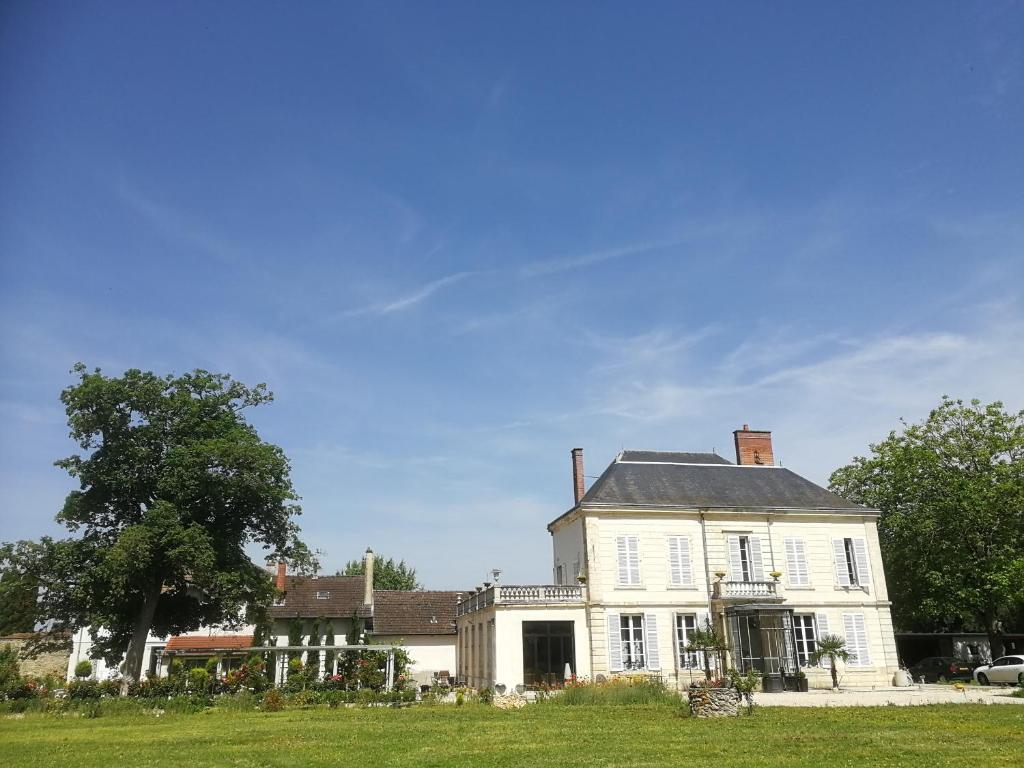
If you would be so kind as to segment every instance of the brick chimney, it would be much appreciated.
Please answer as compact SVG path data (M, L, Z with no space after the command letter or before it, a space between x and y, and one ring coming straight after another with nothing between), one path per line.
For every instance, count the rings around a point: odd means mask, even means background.
M736 461L738 465L753 465L774 466L774 460L771 436L771 432L764 430L750 430L748 425L744 424L742 430L735 430L734 435L736 454Z
M575 503L578 504L585 494L586 491L585 482L583 460L583 448L574 448L571 452Z
M373 590L374 572L374 562L375 556L371 548L367 548L364 557L364 605L372 609L374 602Z
M277 562L276 579L276 586L277 590L283 592L286 588L286 579L287 569L286 562L282 560Z

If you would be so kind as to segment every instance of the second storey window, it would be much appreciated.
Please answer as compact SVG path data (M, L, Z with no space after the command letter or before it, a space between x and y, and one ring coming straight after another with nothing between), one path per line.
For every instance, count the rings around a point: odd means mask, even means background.
M794 586L806 586L810 585L809 571L806 556L806 549L804 540L800 538L785 538L784 543L787 562L789 585Z
M870 570L865 539L860 538L833 539L837 583L842 587L857 586L866 586L871 583Z
M760 540L757 536L743 535L733 535L728 537L730 582L751 582L764 580L764 575Z
M671 586L693 586L693 578L691 565L689 537L683 536L669 536L668 541L669 567L670 582Z
M618 565L618 584L624 586L637 586L641 584L640 575L639 552L638 538L634 536L618 536L617 541Z

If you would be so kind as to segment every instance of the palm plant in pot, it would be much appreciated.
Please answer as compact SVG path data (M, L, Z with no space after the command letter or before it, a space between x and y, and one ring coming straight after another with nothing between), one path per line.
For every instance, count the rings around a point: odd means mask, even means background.
M845 639L837 635L827 634L818 639L816 650L808 656L808 663L812 665L818 664L825 659L829 659L832 684L833 690L839 689L836 660L848 661L852 655L845 647Z

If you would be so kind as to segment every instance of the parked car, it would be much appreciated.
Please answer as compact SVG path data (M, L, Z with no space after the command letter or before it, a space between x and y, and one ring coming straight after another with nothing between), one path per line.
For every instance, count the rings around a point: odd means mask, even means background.
M997 658L991 664L978 667L974 672L974 676L978 683L985 685L992 683L1000 683L1024 686L1024 657L1017 655L1010 655Z
M922 680L927 683L939 682L941 680L970 680L975 664L951 657L926 657L907 669L916 683Z

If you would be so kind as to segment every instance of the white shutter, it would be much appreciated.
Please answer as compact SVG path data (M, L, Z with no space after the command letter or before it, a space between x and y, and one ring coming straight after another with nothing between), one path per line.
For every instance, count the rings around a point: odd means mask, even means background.
M765 576L762 557L761 545L759 537L752 536L748 538L750 551L751 565L751 581L765 581Z
M618 613L607 613L606 617L608 629L608 650L609 672L621 672L623 668L622 661L621 630L620 623L620 617Z
M740 541L739 536L729 536L727 540L728 541L730 581L739 582L743 581L743 577L740 550Z
M619 581L619 585L640 585L640 579L638 538L634 536L621 536L617 538Z
M858 584L862 586L867 586L871 584L870 566L867 553L866 541L862 538L853 539L853 545L856 563L855 562Z
M649 670L661 670L658 643L658 635L656 618L656 614L652 613L648 613L644 615L644 622L646 650L646 668Z
M821 638L829 633L829 624L827 614L819 613L815 615L815 635L816 647ZM823 668L830 668L830 661L826 658L822 658L819 662L819 666Z
M843 615L846 638L846 650L851 653L850 664L854 666L870 666L870 657L868 649L864 616L862 613L844 613Z
M673 537L668 538L669 546L669 559L670 583L675 586L691 586L693 582L690 555L690 545L688 537Z
M833 546L835 558L835 564L836 576L839 586L851 586L848 569L844 539L833 539Z
M805 586L809 584L809 572L806 559L804 539L792 538L786 538L785 545L789 582L791 586Z

